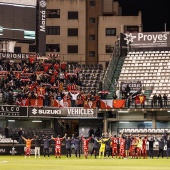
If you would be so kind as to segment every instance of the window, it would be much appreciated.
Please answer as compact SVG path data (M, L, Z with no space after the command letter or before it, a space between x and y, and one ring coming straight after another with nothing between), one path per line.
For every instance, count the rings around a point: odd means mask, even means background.
M36 46L34 45L29 45L29 52L36 52Z
M95 23L95 18L90 18L89 21L91 23Z
M112 53L114 48L114 46L112 45L106 45L106 53Z
M95 40L95 35L89 35L89 40Z
M78 28L68 28L68 36L78 36Z
M95 51L90 51L89 54L90 57L95 57Z
M47 10L46 13L46 17L49 18L60 18L60 9L50 9L52 10Z
M60 52L60 44L46 44L46 52Z
M93 0L90 1L90 6L95 6L95 1Z
M125 26L125 32L127 32L134 33L139 32L139 26Z
M49 35L60 35L60 26L47 26L46 29L46 34Z
M14 53L21 53L21 47L14 47Z
M116 28L106 28L106 36L116 36Z
M78 19L78 12L76 11L72 11L68 12L68 19Z
M78 53L78 45L68 45L67 48L67 53Z

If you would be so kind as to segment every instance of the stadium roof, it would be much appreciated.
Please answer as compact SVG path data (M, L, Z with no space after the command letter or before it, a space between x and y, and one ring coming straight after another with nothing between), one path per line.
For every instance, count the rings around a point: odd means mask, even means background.
M0 4L8 5L12 5L17 6L17 5L22 6L36 6L37 4L37 0L0 0Z

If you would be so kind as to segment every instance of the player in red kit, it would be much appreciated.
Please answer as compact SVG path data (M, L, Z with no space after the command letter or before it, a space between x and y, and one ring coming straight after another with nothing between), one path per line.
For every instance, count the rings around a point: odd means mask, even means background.
M84 155L87 160L88 152L88 142L91 140L93 135L90 137L91 138L86 139L82 136L83 145L84 151Z
M124 158L125 154L125 142L126 142L124 138L122 136L120 139L120 146L119 155L119 159L120 157Z
M131 158L135 158L136 156L136 149L137 141L135 137L132 137L132 140L130 148L130 152Z
M142 140L142 151L143 159L147 159L147 148L146 147L148 138L147 140L147 136L145 136Z
M117 136L115 134L113 138L112 135L110 138L112 142L112 158L113 158L115 154L116 158L117 158L118 151L117 153L118 149L117 147L119 138L115 137Z
M62 138L61 139L59 135L58 134L57 138L53 138L53 135L51 139L53 139L55 142L55 153L56 159L58 155L60 159L61 155L61 148L62 140L66 137L66 133L65 136Z

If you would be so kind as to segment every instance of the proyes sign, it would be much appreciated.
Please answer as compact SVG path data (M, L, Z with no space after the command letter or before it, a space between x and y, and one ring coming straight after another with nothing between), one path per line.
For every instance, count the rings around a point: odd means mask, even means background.
M131 45L130 46L135 48L136 47L166 47L170 47L170 36L169 32L152 32L154 33L148 32L149 33L145 32L147 33L127 33L123 34L125 35L124 41L125 40L127 45Z
M167 39L167 34L165 33L161 34L163 33L157 34L147 34L149 35L142 33L138 33L138 37L137 35L138 41L150 41L154 43L158 41L166 41Z

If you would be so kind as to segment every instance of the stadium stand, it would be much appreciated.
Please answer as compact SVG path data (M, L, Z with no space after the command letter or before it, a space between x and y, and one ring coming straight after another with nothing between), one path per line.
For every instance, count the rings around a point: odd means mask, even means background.
M23 127L24 137L28 138L28 137L33 138L36 136L34 135L45 136L51 137L52 135L55 136L55 131L51 128L24 128ZM5 132L4 128L0 128L0 143L18 143L18 138L19 138L18 134L19 128L9 128L9 138L6 138L4 134L4 130Z
M66 93L67 99L70 99L71 97L68 92L72 91L76 91L86 96L90 91L90 95L97 95L99 90L99 83L102 79L104 75L104 70L101 64L92 65L78 64L76 63L72 64L68 64L63 62L61 63L58 61L48 60L44 61L38 60L36 56L31 56L28 61L25 60L20 63L16 63L8 61L1 60L0 67L0 79L1 99L3 99L2 103L9 104L15 104L20 105L22 99L35 99L39 98L43 100L42 106L46 105L47 106L52 106L51 99L57 99L61 100ZM47 99L50 102L43 102ZM32 105L29 102L28 105Z
M126 57L123 65L119 79L119 81L126 81L124 80L132 81L137 80L142 81L143 85L146 89L153 89L152 94L151 92L150 99L151 99L155 93L163 95L164 94L170 95L169 93L170 89L168 88L170 84L168 74L169 76L170 68L170 51L147 51L143 52L129 52Z

